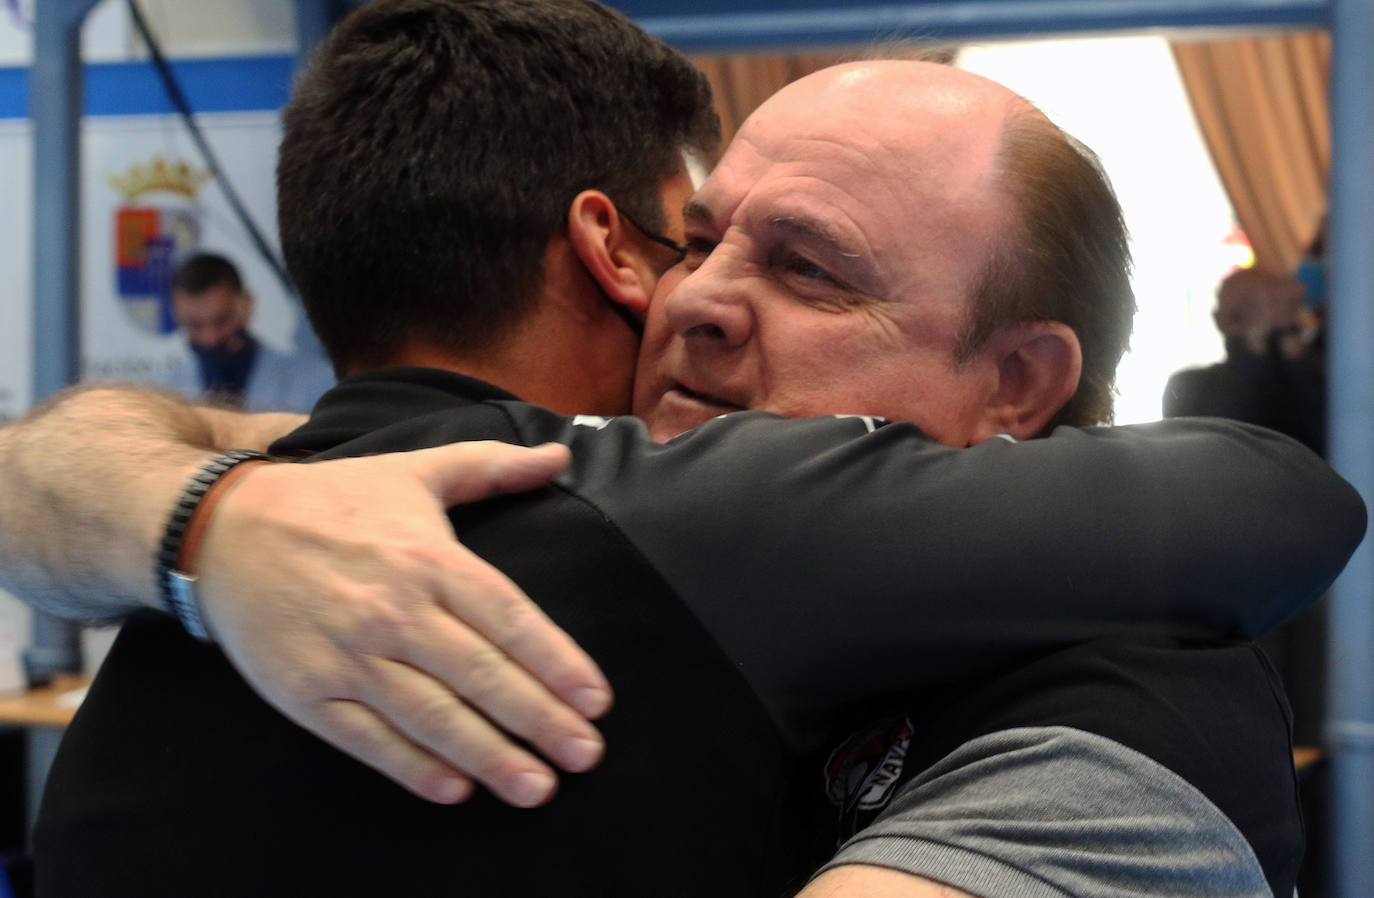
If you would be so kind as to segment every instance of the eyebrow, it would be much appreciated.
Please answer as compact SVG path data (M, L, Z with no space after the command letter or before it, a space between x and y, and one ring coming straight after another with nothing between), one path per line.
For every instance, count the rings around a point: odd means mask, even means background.
M769 220L769 224L774 228L821 242L838 255L848 260L860 260L862 255L854 250L833 227L810 218L789 216L779 216ZM689 198L684 204L682 215L685 221L706 225L713 225L715 216L709 206L697 199Z
M822 250L834 256L833 266L836 272L849 281L851 287L862 290L873 291L881 281L874 259L869 255L856 250L853 243L842 233L827 223L807 216L778 216L769 220L769 225L777 230L818 244Z
M714 216L710 208L704 203L698 200L690 198L684 203L683 216L685 222L693 222L704 225L713 224Z
M853 250L848 242L833 228L825 223L812 219L783 216L770 219L770 225L774 228L822 243L830 250L845 259L857 262L862 258L860 253Z
M819 243L840 260L841 267L850 270L851 274L861 279L872 280L878 276L872 259L853 249L853 245L839 231L829 224L807 216L782 215L769 219L769 226L774 229ZM684 222L711 228L715 227L715 215L707 204L695 198L689 198L683 205Z

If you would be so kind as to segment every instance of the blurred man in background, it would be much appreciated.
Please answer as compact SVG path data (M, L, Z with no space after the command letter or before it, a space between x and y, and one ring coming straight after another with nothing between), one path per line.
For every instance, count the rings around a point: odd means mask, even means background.
M323 360L301 353L287 355L276 350L254 336L248 328L253 312L253 296L245 289L237 268L224 256L204 252L187 258L173 277L173 316L187 343L190 357L170 367L161 383L191 399L201 399L253 411L306 412L334 382L333 372Z
M1176 372L1169 380L1163 399L1164 417L1197 416L1220 417L1260 425L1290 436L1324 455L1326 420L1325 364L1322 304L1318 281L1254 268L1242 268L1229 273L1218 288L1214 321L1225 340L1226 359L1213 365ZM1294 737L1296 744L1320 745L1324 702L1324 615L1321 606L1261 642L1281 673L1294 705Z
M1162 402L1165 417L1213 416L1257 424L1287 434L1324 456L1326 447L1327 409L1325 339L1325 222L1293 276L1252 267L1234 270L1220 283L1213 318L1225 342L1226 358L1217 364L1178 371L1169 379ZM1304 746L1323 746L1327 675L1326 640L1327 616L1324 601L1258 642L1276 667L1292 703L1294 744ZM1302 895L1325 895L1325 825L1328 776L1322 762L1304 772L1301 785L1309 836L1309 857L1299 882Z

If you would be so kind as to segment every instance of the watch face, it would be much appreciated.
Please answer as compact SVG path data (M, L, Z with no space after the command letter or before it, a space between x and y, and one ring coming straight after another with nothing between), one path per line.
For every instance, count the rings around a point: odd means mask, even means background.
M198 578L176 571L167 571L168 592L173 612L186 631L196 638L205 641L209 641L209 635L204 626L198 603L194 594L194 586Z

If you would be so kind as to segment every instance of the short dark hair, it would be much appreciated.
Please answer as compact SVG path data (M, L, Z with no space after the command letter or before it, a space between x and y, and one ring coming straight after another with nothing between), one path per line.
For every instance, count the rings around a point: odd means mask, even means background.
M236 292L242 292L243 286L238 270L231 261L221 255L210 253L199 253L188 257L177 269L172 278L172 287L174 291L195 295L217 286L226 286Z
M1013 218L974 286L970 318L961 340L957 358L967 360L1002 325L1026 321L1059 321L1071 327L1078 337L1083 355L1082 373L1077 391L1045 428L1064 424L1080 426L1111 422L1116 369L1129 343L1136 304L1130 281L1131 261L1128 236L1120 205L1096 155L1027 104L1015 107L1005 121L999 156L1001 184L1010 198Z
M385 364L410 337L462 354L494 345L519 322L538 296L545 245L566 225L570 202L583 189L601 189L630 216L649 227L662 227L661 184L682 168L681 150L712 153L720 139L708 81L684 57L616 12L590 0L377 0L350 14L320 46L286 110L277 176L279 225L285 260L314 327L338 370Z

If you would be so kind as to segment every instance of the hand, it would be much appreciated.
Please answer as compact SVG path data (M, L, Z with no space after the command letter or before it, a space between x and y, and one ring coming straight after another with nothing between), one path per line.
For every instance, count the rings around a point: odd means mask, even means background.
M557 475L571 460L566 446L548 445L532 449L482 441L383 456L305 464L260 465L230 486L209 522L198 560L199 593L209 631L250 684L287 717L420 796L443 804L463 801L477 780L510 804L528 808L550 799L557 784L552 770L501 732L520 737L567 771L583 771L597 764L605 746L589 720L608 710L611 688L593 662L508 579L456 542L444 508L499 493L534 489Z

